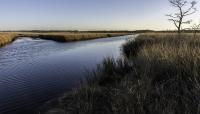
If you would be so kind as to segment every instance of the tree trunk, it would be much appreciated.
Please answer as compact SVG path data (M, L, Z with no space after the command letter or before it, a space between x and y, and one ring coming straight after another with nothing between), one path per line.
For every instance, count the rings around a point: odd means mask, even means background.
M178 29L178 38L182 37L181 36L181 26L179 26Z
M181 28L183 17L184 16L182 16L179 21L178 30L178 36L180 39L181 35Z

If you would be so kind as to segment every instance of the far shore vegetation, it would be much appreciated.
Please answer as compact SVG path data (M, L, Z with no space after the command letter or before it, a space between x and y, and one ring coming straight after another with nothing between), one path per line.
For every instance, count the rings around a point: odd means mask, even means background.
M132 32L119 31L113 32L115 31L105 32L101 31L97 32L98 31L90 32L71 32L53 31L25 31L23 32L0 32L0 47L10 43L21 37L39 38L42 39L51 40L59 42L68 42L73 41L88 40L92 39L103 38L119 36L132 34Z
M176 33L176 31L163 31L145 30L127 31L55 31L57 30L50 31L46 31L35 30L31 31L1 31L0 34L0 48L10 43L21 37L26 37L43 39L56 41L59 42L68 42L75 41L88 40L100 38L114 37L119 36L136 34L143 33L147 33L151 32L156 33ZM199 26L200 25L193 25L193 29L191 30L184 30L185 33L200 33Z

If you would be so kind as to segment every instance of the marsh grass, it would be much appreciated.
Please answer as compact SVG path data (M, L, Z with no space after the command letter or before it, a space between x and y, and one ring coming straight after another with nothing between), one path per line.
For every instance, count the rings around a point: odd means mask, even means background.
M0 35L0 47L10 43L17 39L17 38L22 37L41 38L39 39L42 39L51 40L59 42L68 42L73 41L88 40L92 39L103 38L119 36L131 34L129 33L86 33L79 33L63 32L32 32L1 32Z
M150 33L140 35L135 41L131 41L125 44L123 47L125 58L116 61L111 58L108 58L99 66L97 71L93 73L88 79L87 83L60 98L59 97L58 103L50 108L47 114L57 114L55 113L64 114L196 114L200 113L200 37L193 38L191 34L185 34L178 38L176 34L160 34Z
M36 37L38 37L42 39L52 40L60 42L65 42L74 41L87 40L101 38L114 37L116 36L127 35L127 32L126 34L122 33L78 33L74 34L42 34Z
M14 33L0 33L0 47L5 45L14 41L17 35Z

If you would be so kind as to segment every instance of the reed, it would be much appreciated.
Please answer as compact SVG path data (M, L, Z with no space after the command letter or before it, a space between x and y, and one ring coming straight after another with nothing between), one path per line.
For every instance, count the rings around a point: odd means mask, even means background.
M196 114L200 113L200 41L200 35L194 38L191 34L183 34L180 39L176 34L174 34L149 33L140 35L135 41L131 41L124 45L123 47L125 58L122 58L116 61L111 58L107 58L102 64L98 66L98 70L90 75L87 79L87 84L83 84L80 88L76 89L65 95L58 99L56 104L50 106L46 112L48 114L57 114L55 113L63 114L67 113L74 114L136 114Z
M0 33L0 47L12 42L13 41L14 41L17 35L14 33Z
M131 34L129 33L79 33L63 32L1 32L0 35L0 46L3 46L12 42L18 38L21 37L25 37L38 38L47 40L51 40L59 42L69 42L74 41L89 40L93 39L102 38L112 37L126 35Z

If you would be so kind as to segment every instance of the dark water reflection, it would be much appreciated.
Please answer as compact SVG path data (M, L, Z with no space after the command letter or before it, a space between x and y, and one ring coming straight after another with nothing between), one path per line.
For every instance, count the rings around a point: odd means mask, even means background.
M135 36L123 36L125 37L120 37L100 39L95 40L85 41L66 43L58 43L53 41L39 40L33 40L29 38L24 38L17 40L13 43L2 48L0 48L0 114L7 114L9 113L14 114L23 113L27 113L40 104L50 99L55 97L60 94L78 85L81 79L83 79L86 74L86 70L90 71L95 69L97 64L101 63L104 58L109 56L111 57L118 58L120 55L120 48L122 44L126 42L127 39Z

